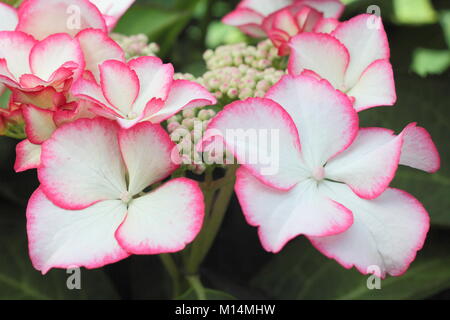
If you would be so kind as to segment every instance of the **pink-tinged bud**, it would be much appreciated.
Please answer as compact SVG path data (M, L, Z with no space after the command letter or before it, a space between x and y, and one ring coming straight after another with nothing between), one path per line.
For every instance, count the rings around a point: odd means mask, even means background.
M185 109L187 110L183 110L182 113L183 118L194 118L195 116L195 110L193 109Z
M203 54L203 59L205 60L209 60L214 54L213 50L209 49Z
M271 64L270 60L266 59L262 59L264 60L259 60L258 63L258 68L260 69L264 69L270 66Z
M228 97L233 99L237 97L239 93L238 89L234 88L232 88L228 90L227 95Z
M211 79L208 83L209 88L213 90L218 89L220 85L220 82L216 79Z
M219 87L221 88L219 88L222 93L226 93L228 90L230 86L228 83L224 83Z
M253 56L246 56L245 59L245 63L247 64L251 64L255 61L255 57Z
M266 91L271 87L271 85L268 81L264 80L262 80L257 83L256 88L257 90Z
M256 90L254 96L259 98L263 98L264 97L266 92L262 90Z
M197 116L199 120L209 120L210 116L209 110L203 109L202 111L201 109Z
M244 73L248 71L247 70L250 68L246 65L241 65L238 67L240 71Z
M192 118L187 118L182 121L182 125L188 129L188 130L192 130L193 129L195 120Z
M244 61L244 59L240 56L236 57L235 57L233 61L235 65L239 65L243 63Z
M179 115L175 115L171 117L167 120L168 123L175 122L180 122L182 119L183 118Z
M247 88L242 89L239 95L239 99L242 100L244 100L248 98L253 96L253 90L247 87Z
M171 133L177 129L180 125L180 123L176 122L172 122L170 123L169 123L167 128L169 133Z

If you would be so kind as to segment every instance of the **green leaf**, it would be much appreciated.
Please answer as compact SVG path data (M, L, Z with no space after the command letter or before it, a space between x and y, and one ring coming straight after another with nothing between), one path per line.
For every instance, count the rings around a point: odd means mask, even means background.
M440 22L443 29L447 44L450 50L450 10L445 10L441 12L440 18Z
M171 6L155 3L149 4L143 3L132 6L120 20L114 31L122 34L129 35L144 33L148 36L150 41L160 44L160 56L164 57L173 46L181 32L184 30L193 17L196 8L200 0L183 1L170 2Z
M450 85L450 79L447 74L439 77L431 76L424 79L410 74L395 74L398 99L396 106L370 109L359 113L362 127L371 127L375 126L389 128L399 132L409 123L414 122L428 130L440 153L441 159L441 168L437 173L431 174L401 166L394 181L391 186L402 189L410 193L423 203L430 215L432 224L441 226L450 227L450 215L448 211L450 204L450 155L448 151L448 138L450 134L450 114L448 110L448 92Z
M238 43L246 41L246 37L238 28L226 25L220 22L216 21L209 25L207 34L206 39L206 44L208 48L215 48L221 45Z
M258 273L252 280L252 284L265 292L268 297L278 299L422 299L450 287L450 252L445 244L450 241L449 235L440 235L429 240L427 248L420 252L417 259L403 276L397 277L390 277L380 281L381 289L370 290L367 285L369 277L362 275L353 269L348 270L340 266L333 260L328 259L319 252L305 239L299 239L290 244Z
M236 300L236 298L231 295L224 292L219 291L210 289L205 289L205 293L207 301L208 300ZM177 300L198 300L198 298L194 290L190 289L180 296L175 299Z
M1 211L9 212L9 215L2 215L0 223L0 251L2 256L0 262L0 300L6 299L11 300L27 299L38 300L56 299L60 300L67 299L118 299L117 294L108 277L104 274L102 270L89 270L81 269L81 289L69 290L67 286L67 279L72 275L63 270L53 270L44 276L32 267L29 256L24 232L25 228L25 224L20 218L20 223L14 218L24 214L20 209L8 206L2 204Z
M160 35L170 28L182 18L186 16L186 13L171 10L163 9L154 6L138 4L131 7L119 21L114 31L120 33L127 35L142 34L142 33L147 35L151 41L156 41Z
M415 25L424 24L429 24L437 22L438 17L437 13L434 9L432 4L430 0L394 0L394 8L396 20L398 23L405 24L411 24Z
M433 50L429 49L417 48L414 52L413 57L413 61L411 66L412 70L421 76L424 77L430 74L440 74L446 71L450 66L450 50Z

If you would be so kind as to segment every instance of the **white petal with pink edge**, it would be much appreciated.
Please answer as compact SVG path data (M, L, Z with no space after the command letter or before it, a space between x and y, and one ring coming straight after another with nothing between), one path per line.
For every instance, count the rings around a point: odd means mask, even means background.
M171 87L169 94L162 108L147 119L154 123L158 123L169 118L176 113L183 109L206 106L207 105L214 105L217 101L215 97L204 87L194 82L185 80L174 80Z
M355 98L354 107L358 112L376 106L390 106L394 105L397 99L393 72L392 67L389 61L385 59L381 60L377 60L370 65L363 73L354 87L347 92L348 96Z
M276 1L270 0L244 0L238 5L238 9L243 8L249 8L264 15L268 15L278 10L288 6L292 4L294 0L280 0Z
M157 189L140 198L132 200L129 206L128 214L123 223L116 232L116 237L121 246L131 253L138 254L157 254L171 252L176 252L181 250L196 237L202 226L204 214L204 209L203 194L197 183L191 180L184 178L179 178L170 181Z
M32 49L37 42L31 36L21 32L8 31L0 32L0 58L6 60L6 69L1 67L0 75L5 76L9 78L14 77L13 81L18 81L21 75L28 73L31 73L29 59L30 53Z
M132 110L132 106L138 95L140 86L138 77L134 71L130 69L126 63L115 60L108 60L99 66L100 70L101 85L103 93L108 102L118 110L126 118Z
M90 0L90 2L94 4L100 11L103 15L107 24L108 29L111 31L114 27L120 18L129 8L136 0Z
M330 179L348 184L355 193L359 196L368 199L372 199L378 197L389 185L394 177L399 164L403 141L403 134L396 136L389 130L381 128L365 128L360 130L356 139L350 147L329 161L325 168L325 176Z
M352 88L358 81L364 71L375 61L381 59L389 59L390 55L389 43L382 22L381 18L370 14L362 14L340 24L332 34L335 37L348 49L350 56L350 63L346 75L346 84L347 88Z
M350 209L354 216L354 224L346 231L337 235L326 237L310 237L311 241L316 248L328 257L336 260L347 269L355 266L362 274L368 274L378 269L381 276L388 274L395 276L402 275L408 268L410 264L414 259L418 250L422 248L429 226L429 217L426 211L419 201L404 191L388 188L379 198L372 200L365 200L358 197L345 185L331 182L327 182L322 186L323 191L332 199Z
M72 38L66 34L55 34L46 38L42 41L35 45L30 54L30 66L34 75L45 81L50 80L50 78L56 71L67 63L75 63L77 66L74 72L74 77L75 79L79 77L84 68L84 60L83 53L79 44L78 40Z
M235 188L237 195L247 221L251 225L259 227L259 236L264 248L268 251L276 253L280 251L288 241L300 235L327 236L337 234L346 230L352 225L353 221L352 213L340 204L333 201L319 192L317 182L311 179L305 180L288 191L276 190L262 183L246 169L242 167L237 171L237 180Z
M122 129L119 134L119 143L123 158L128 171L129 178L128 189L129 193L133 196L137 194L150 185L165 178L173 172L178 166L172 162L171 155L172 151L176 146L161 126L152 124L148 122L142 122L127 130ZM151 150L151 155L148 154Z
M335 38L327 34L313 33L303 33L290 40L290 46L292 51L289 63L289 72L293 75L300 75L306 69L314 72L327 80L337 89L341 89L344 83L345 73L349 63L350 58L347 49Z
M303 0L305 1L300 1L300 2L317 10L323 13L325 18L339 18L342 14L345 8L344 4L342 4L340 0Z
M78 39L85 58L85 69L92 72L97 82L101 81L98 66L107 60L116 60L124 62L125 58L124 52L118 44L110 38L103 31L96 29L87 29L80 32L77 36Z
M404 129L402 153L400 160L400 164L408 166L431 173L438 171L440 167L440 158L439 153L429 133L423 128L418 126L414 123Z
M269 90L266 97L278 103L287 111L294 121L299 133L303 157L310 170L314 170L324 165L331 157L345 149L352 143L358 132L358 116L349 99L343 94L332 87L327 80L319 80L306 76L292 76L286 75Z
M32 143L27 139L17 144L16 149L16 158L14 166L14 170L17 172L21 172L32 169L38 168L40 164L41 152L41 145L37 145Z
M222 137L228 149L236 158L239 164L243 165L261 180L275 188L287 190L310 175L301 158L300 144L297 129L291 118L281 106L268 99L252 98L244 101L237 101L225 107L209 124L206 135Z
M41 160L41 167L37 170L42 189L50 200L62 208L76 210L83 209L95 203L103 200L120 199L127 191L125 179L125 167L122 160L117 137L119 128L115 122L99 118L94 119L81 119L65 125L60 128L43 144Z
M72 86L71 89L71 93L78 98L86 100L97 104L107 111L113 112L117 114L118 110L107 101L103 94L102 88L93 80L88 80L83 78L79 78Z
M222 20L222 22L228 25L235 26L239 27L243 25L253 25L257 26L262 24L264 18L261 14L257 12L252 9L246 8L239 8L227 14Z
M105 22L100 12L95 5L86 0L27 0L20 6L18 11L19 15L19 22L17 30L25 32L33 36L38 40L42 40L48 36L57 33L66 33L74 37L80 31L84 29L91 28L107 31Z
M104 201L80 211L68 211L55 206L45 195L41 189L37 189L30 199L27 208L27 228L29 244L29 251L33 266L44 274L53 268L85 267L89 269L96 268L122 260L130 255L120 247L114 235L126 215L126 207L123 202L115 200Z
M281 30L285 32L290 36L293 36L299 33L300 30L297 22L294 17L288 9L282 9L275 14L273 18L269 20L271 25L270 29L274 28L275 29Z
M318 33L324 33L328 34L333 32L338 26L340 22L336 19L330 18L324 18L320 20L314 28L313 32Z
M174 70L172 64L164 64L158 57L139 57L128 62L130 69L136 72L138 79L139 77L140 89L139 94L133 106L133 111L137 114L141 114L150 100L154 98L158 98L165 100L168 96L173 79Z
M25 121L25 129L27 136L31 143L36 144L41 144L45 141L50 138L53 133L56 129L56 126L53 120L53 111L43 109L30 105L24 106L22 110Z
M2 2L0 2L0 15L2 18L0 22L0 31L12 31L16 29L18 22L18 15L16 9L11 6L6 4Z

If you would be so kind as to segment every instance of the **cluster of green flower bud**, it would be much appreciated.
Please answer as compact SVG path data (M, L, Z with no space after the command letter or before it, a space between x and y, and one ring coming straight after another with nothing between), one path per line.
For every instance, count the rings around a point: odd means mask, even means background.
M212 118L216 115L215 111L209 108L193 108L182 111L167 120L167 129L173 142L176 143L181 156L182 163L186 166L186 168L196 174L202 174L206 169L208 165L216 164L222 164L223 157L221 154L221 159L213 159L205 152L199 152L197 146L204 136L207 127Z
M257 70L264 70L279 64L282 59L279 57L277 48L275 48L270 40L265 40L254 46L242 43L220 46L214 50L208 50L204 53L203 57L209 70L214 70L226 67L237 67L244 65Z
M160 49L157 43L149 43L148 37L144 34L140 34L129 36L124 35L116 33L111 34L111 38L119 44L124 51L126 56L127 60L142 56L156 56Z
M223 46L219 47L215 50L209 50L205 52L204 57L208 70L204 75L196 79L191 74L176 74L175 78L195 81L202 85L215 95L218 100L218 105L222 106L236 100L242 100L251 97L263 97L270 87L274 85L286 72L283 58L279 57L276 49L270 41L264 41L255 46L251 46L244 43Z
M235 100L243 100L250 97L263 97L270 87L280 80L280 79L286 72L270 67L263 70L258 70L241 64L239 67L228 67L207 71L202 78L198 79L199 83L206 87L209 91L213 93L222 104L225 104Z

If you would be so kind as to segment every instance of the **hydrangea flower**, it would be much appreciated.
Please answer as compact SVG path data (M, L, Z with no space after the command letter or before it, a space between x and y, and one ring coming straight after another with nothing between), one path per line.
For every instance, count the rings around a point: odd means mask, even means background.
M264 25L266 19L272 19L271 15L275 14L280 10L286 9L293 12L297 12L306 7L310 7L323 13L325 18L339 18L344 9L344 5L338 0L280 0L276 1L270 0L242 0L236 9L224 17L222 21L226 24L238 27L245 33L253 37L266 37L267 35Z
M194 239L202 225L204 212L203 195L197 183L185 178L174 179L148 192L146 188L168 177L177 167L171 160L171 151L175 146L161 126L147 122L139 124L130 129L122 129L113 121L98 118L94 119L81 119L61 127L42 146L42 163L37 172L41 185L30 198L27 210L27 226L30 256L35 268L45 273L52 268L69 268L75 266L83 266L87 268L97 268L120 260L132 254L157 254L179 251Z
M348 95L352 100L357 111L383 105L388 106L394 105L396 101L396 92L392 67L389 60L390 52L387 36L384 30L381 18L372 15L362 14L340 24L330 35L319 33L305 33L298 35L291 40L290 45L292 51L289 62L289 72L294 75L298 75L304 73L328 80L334 87Z
M328 18L324 18L322 13L310 7L306 6L301 8L298 12L287 9L283 9L273 14L264 20L263 26L266 32L273 43L278 49L278 54L281 56L289 55L290 49L288 44L290 39L294 36L304 32L326 33L330 33L335 30L339 23L338 19Z
M172 64L163 64L158 57L139 57L126 63L116 60L108 60L99 65L100 77L100 84L93 80L81 78L72 86L72 94L78 98L90 101L98 105L93 111L102 116L117 119L121 126L130 127L139 122L146 121L158 123L169 118L182 109L215 104L216 100L206 89L196 83L184 80L173 80L174 73Z
M84 69L85 62L79 42L66 34L54 34L41 41L36 41L33 37L22 32L14 31L2 31L0 35L0 81L15 92L14 101L24 103L32 103L40 107L49 108L62 96L58 93L66 91L74 79L80 77Z
M223 137L226 145L242 165L237 174L236 191L248 223L259 228L259 235L263 246L267 251L279 252L289 240L300 235L306 235L316 247L327 256L335 259L346 268L354 266L362 273L367 273L370 266L377 265L383 277L386 273L396 276L404 273L423 244L429 227L429 217L422 205L405 191L389 188L399 163L430 172L435 172L440 166L439 155L428 133L414 124L409 125L398 135L385 128L359 128L357 114L348 98L325 81L305 76L286 76L262 99L255 98L232 103L214 118L208 128ZM265 139L252 144L246 134L228 137L227 130L240 130L244 132L255 132L276 130L279 134L278 148L268 147ZM278 171L265 174L267 167L259 161L251 162L247 156L260 153L262 148L279 155Z
M76 80L84 73L84 77L99 79L98 64L111 59L125 61L125 56L122 49L102 31L94 29L84 29L74 38L62 33L52 35L41 41L37 41L25 33L10 31L0 32L0 80L14 92L13 99L16 103L34 104L39 107L47 109L54 109L59 105L66 102L67 92L72 84Z

